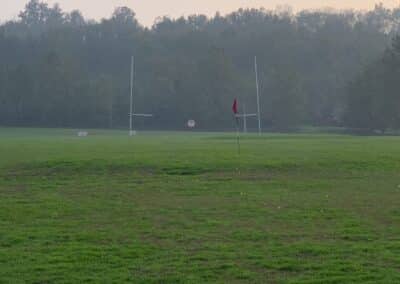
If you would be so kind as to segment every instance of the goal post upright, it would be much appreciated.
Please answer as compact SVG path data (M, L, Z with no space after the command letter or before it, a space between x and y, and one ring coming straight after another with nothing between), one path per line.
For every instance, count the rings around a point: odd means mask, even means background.
M133 136L133 116L134 118L133 111L133 94L134 88L133 90L134 76L134 56L131 56L131 64L130 83L130 104L129 123L129 135L132 136Z
M258 72L257 57L258 56L255 56L254 59L255 72L256 82L257 101L257 109L258 123L258 127L259 135L263 134L262 133L261 118L260 95L259 84Z
M135 62L135 58L132 54L131 59L131 64L130 85L130 102L129 123L129 136L134 136L136 135L136 131L134 129L134 117L139 117L148 118L153 117L153 114L135 113L134 94L134 86Z

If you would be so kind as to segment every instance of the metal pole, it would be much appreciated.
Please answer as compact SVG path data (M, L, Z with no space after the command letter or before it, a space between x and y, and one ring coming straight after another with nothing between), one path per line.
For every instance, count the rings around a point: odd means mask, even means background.
M132 56L131 59L131 68L130 85L130 118L129 122L130 128L129 135L132 136L133 136L133 89L134 71L134 56Z
M258 123L259 135L263 134L262 133L261 122L261 117L260 102L259 85L258 74L257 57L256 55L255 58L255 70L256 80L257 98L257 105L258 119Z
M237 118L237 126L236 130L237 129L236 133L237 137L237 147L238 155L242 154L241 153L240 140L240 130L239 121Z
M244 122L243 120L244 124L244 133L247 133L248 132L247 127L247 118L246 107L244 103L243 107L244 115Z

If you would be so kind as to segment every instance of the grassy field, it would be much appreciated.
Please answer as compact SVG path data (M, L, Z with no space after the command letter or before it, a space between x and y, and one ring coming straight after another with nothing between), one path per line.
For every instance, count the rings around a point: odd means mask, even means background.
M249 136L242 138L242 156L237 156L234 136L229 134L146 133L129 139L124 132L95 131L91 137L77 138L73 130L0 129L0 283L271 283L400 283L400 137L357 137L334 135L281 135Z

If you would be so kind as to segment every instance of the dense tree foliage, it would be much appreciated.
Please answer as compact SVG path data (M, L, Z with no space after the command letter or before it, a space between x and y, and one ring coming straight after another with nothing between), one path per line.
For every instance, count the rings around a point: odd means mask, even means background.
M397 36L393 41L392 46L387 49L382 58L368 65L360 75L350 83L348 89L346 120L347 125L356 128L373 131L378 130L384 132L388 129L400 129L400 61L400 37Z
M349 124L359 127L372 124L356 114L353 120L348 120L346 86L358 74L361 67L377 59L383 52L398 29L400 9L388 10L380 6L369 12L304 11L294 14L288 9L274 10L239 10L226 16L218 14L211 18L199 15L176 19L159 18L150 29L137 22L134 11L124 7L117 8L110 17L99 22L86 20L79 11L64 13L58 5L51 7L37 0L31 0L20 14L19 20L5 23L0 26L0 125L84 127L124 127L128 124L130 59L132 54L136 55L135 106L137 111L154 113L154 119L138 122L148 127L162 129L180 129L188 119L196 119L201 129L228 129L233 125L229 106L235 97L251 111L256 109L254 66L254 55L258 56L260 75L263 125L271 129L289 129L301 125L339 125L344 117ZM352 87L358 94L363 87L373 95L372 90L360 81L354 81ZM357 113L357 98L353 97L348 109ZM379 67L376 72L390 72ZM362 100L372 100L368 95ZM391 120L391 127L398 123ZM367 72L365 76L376 76ZM389 101L384 103L393 106Z

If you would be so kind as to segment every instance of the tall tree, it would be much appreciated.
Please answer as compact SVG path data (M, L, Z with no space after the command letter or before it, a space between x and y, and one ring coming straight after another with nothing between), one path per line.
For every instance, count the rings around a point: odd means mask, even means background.
M387 49L382 58L367 66L365 70L348 86L348 107L346 115L346 123L352 127L373 130L379 130L384 133L388 128L400 128L400 117L399 113L400 105L400 92L399 94L400 84L398 78L400 78L400 38L398 35L393 41L392 45Z

